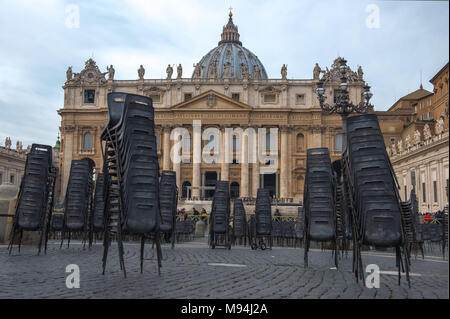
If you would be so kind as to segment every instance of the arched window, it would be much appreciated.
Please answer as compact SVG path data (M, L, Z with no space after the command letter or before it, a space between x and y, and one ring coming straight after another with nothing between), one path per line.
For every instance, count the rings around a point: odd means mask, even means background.
M238 198L240 193L240 187L239 183L235 182L232 182L230 186L230 197L233 198Z
M297 134L296 142L297 148L297 152L303 152L305 150L304 141L304 135L302 133L298 133L300 134Z
M91 133L88 132L87 134L86 132L83 138L83 150L92 150L92 137Z
M334 142L334 150L337 151L343 151L343 134L339 133L340 134L335 135Z

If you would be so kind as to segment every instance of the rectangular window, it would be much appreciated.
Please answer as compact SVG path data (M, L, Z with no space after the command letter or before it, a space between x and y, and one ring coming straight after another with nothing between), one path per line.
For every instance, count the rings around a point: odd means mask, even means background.
M276 94L264 94L264 103L275 103L276 101Z
M84 103L87 104L91 104L95 103L95 90L84 90Z
M434 202L436 203L438 202L437 187L437 181L433 181L433 186Z
M432 113L433 112L428 112L428 119L432 119L433 118Z
M426 190L425 183L422 183L422 199L423 203L426 203Z
M238 93L232 93L232 99L238 101L240 100L240 94Z
M421 114L420 116L420 120L424 120L424 114Z
M153 103L159 103L161 102L161 98L160 94L152 94L148 96L150 97L148 98L151 98Z
M296 97L296 104L300 105L304 105L305 103L305 95L303 94L298 94Z
M184 96L184 101L186 101L192 98L192 93L185 93Z
M405 201L408 200L407 188L406 184L404 187Z
M432 102L432 101L431 97L429 100L428 98L428 106L431 106Z
M422 110L424 107L424 103L422 102L420 102L420 109Z
M10 175L10 182L11 184L15 184L15 176L14 175Z

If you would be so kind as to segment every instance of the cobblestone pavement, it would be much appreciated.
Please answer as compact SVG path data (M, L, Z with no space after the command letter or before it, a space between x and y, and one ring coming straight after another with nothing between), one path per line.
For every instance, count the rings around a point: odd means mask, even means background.
M273 250L254 251L248 247L234 247L230 250L220 249L209 249L205 242L179 243L172 251L168 245L163 245L163 266L159 277L151 244L147 244L143 275L139 270L139 244L125 243L125 261L127 269L127 278L125 279L119 267L116 244L110 249L106 274L101 274L102 245L98 243L91 249L82 249L80 243L71 243L71 247L60 249L56 242L50 242L47 255L36 256L36 247L23 247L19 255L17 247L9 257L5 246L0 246L0 298L258 298L439 298L448 298L448 260L435 256L426 256L425 260L412 258L411 289L408 285L403 275L401 285L397 285L397 279L394 254L378 252L363 252L363 261L365 265L372 263L377 264L382 271L379 289L369 289L356 282L351 272L352 259L350 251L347 257L341 258L339 270L334 269L332 255L330 251L311 250L309 268L303 268L303 249L274 247ZM68 275L65 271L68 264L77 264L80 269L80 289L68 289L65 284Z

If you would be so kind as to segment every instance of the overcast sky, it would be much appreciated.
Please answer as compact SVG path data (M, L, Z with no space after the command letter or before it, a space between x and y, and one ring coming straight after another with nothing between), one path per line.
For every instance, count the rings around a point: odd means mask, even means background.
M17 140L23 141L23 146L33 143L55 144L61 117L56 113L63 105L63 86L67 67L72 66L75 74L82 70L87 59L93 57L102 72L106 72L106 66L113 64L116 70L115 79L137 79L137 69L141 63L146 69L146 78L165 78L165 70L168 64L183 64L183 77L191 77L194 64L219 43L222 28L228 21L228 8L232 6L234 24L238 25L243 45L257 55L266 68L269 78L281 78L280 69L283 64L288 64L288 78L310 79L316 61L322 68L329 67L338 55L345 57L353 70L362 65L365 79L372 87L375 110L386 110L399 98L419 88L421 77L425 89L433 90L428 80L449 61L449 14L448 1L382 1L294 0L290 1L234 0L218 1L204 0L122 0L68 1L46 0L0 0L0 145L4 145L5 136L10 136L14 146ZM73 13L79 10L79 24Z

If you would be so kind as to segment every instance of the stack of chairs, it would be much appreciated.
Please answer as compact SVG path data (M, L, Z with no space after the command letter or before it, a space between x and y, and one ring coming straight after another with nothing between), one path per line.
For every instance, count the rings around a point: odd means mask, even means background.
M338 267L338 250L336 228L335 191L334 180L329 152L327 148L316 148L307 150L307 157L306 174L304 190L305 222L305 244L304 263L306 268L308 265L308 253L311 240L319 242L327 242L332 241L334 244L334 259L336 267Z
M281 227L282 237L281 246L284 247L285 245L289 247L292 247L295 233L294 230L294 222L290 220L282 220L281 223Z
M162 251L161 251L159 227L161 218L159 206L159 168L156 145L156 137L154 128L154 111L151 98L125 93L114 92L108 94L108 122L100 138L105 142L104 156L105 196L106 194L103 269L103 274L105 270L109 246L112 238L117 238L120 266L126 278L126 273L124 260L123 235L136 235L141 237L140 265L141 273L143 270L144 248L146 238L152 239L156 244L158 273L160 273Z
M89 231L89 222L92 208L93 198L93 172L95 164L91 159L86 158L79 160L72 160L69 178L67 186L64 206L65 206L64 220L62 232L61 245L62 246L66 233L68 233L68 247L70 244L71 234L82 236L84 247Z
M270 193L269 189L259 188L257 191L257 196L255 206L255 223L254 232L252 236L251 248L254 249L260 248L264 251L267 247L266 241L270 242L269 243L269 248L272 249L272 217L271 210Z
M411 216L407 218L411 220L412 226L408 225L407 227L414 233L408 235L409 246L408 248L410 255L413 250L416 258L417 258L417 253L419 249L424 259L424 246L422 226L424 226L420 222L420 217L418 211L418 203L414 188L410 191L410 199L406 202L409 207L406 207L404 202L402 202L402 215L404 210L403 206L405 206L406 210L409 210L411 215Z
M93 236L97 234L102 234L104 230L104 221L105 199L105 179L103 173L99 173L95 183L95 187L94 200L93 206L90 223L90 232L89 245L92 246Z
M353 270L358 281L359 276L363 281L364 273L360 250L362 245L381 247L396 247L396 263L399 272L398 278L400 285L401 268L405 270L408 283L409 285L409 265L410 265L406 235L402 218L397 182L391 166L377 118L375 114L364 115L347 118L347 148L344 152L343 159L345 173L344 177L351 194L352 205L352 215L355 235L354 246L354 259ZM401 257L404 256L404 263Z
M223 246L226 248L231 249L231 234L229 225L230 213L230 202L229 181L217 181L213 199L212 204L210 224L209 243L210 247L213 249L217 246Z
M168 234L171 238L171 246L173 249L175 244L176 222L176 215L178 195L178 189L176 183L176 171L162 171L159 188L159 203L160 207L161 217L160 232Z
M282 245L283 239L282 222L280 218L281 217L276 217L272 219L272 227L271 236L275 245L280 246Z
M234 244L236 243L236 239L238 239L240 245L243 241L245 246L246 244L247 224L245 208L241 199L237 199L234 201L233 220L233 240Z
M30 152L27 156L24 173L20 186L18 196L10 238L10 242L8 248L10 255L18 232L18 243L19 253L23 234L23 231L40 231L40 238L38 246L38 254L40 254L43 241L45 242L45 252L47 247L48 235L50 228L50 222L54 199L54 188L56 175L56 171L52 164L52 147L46 145L32 144Z

